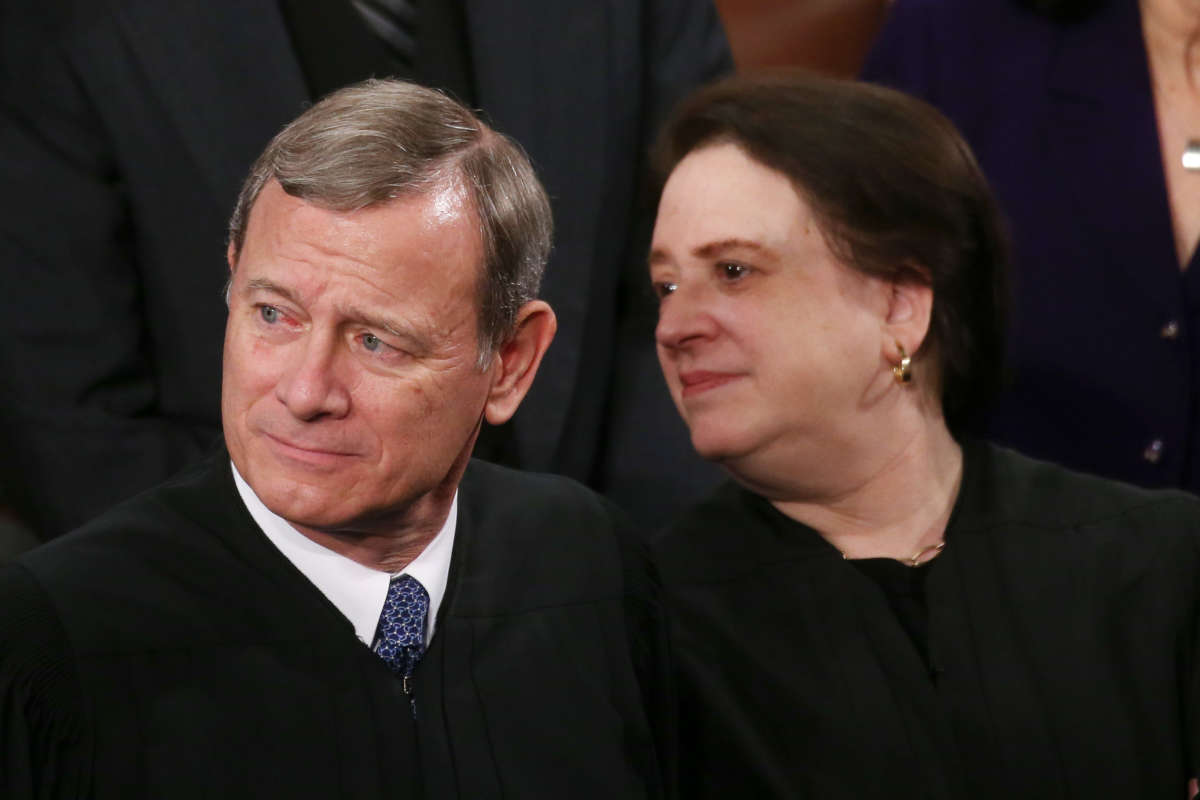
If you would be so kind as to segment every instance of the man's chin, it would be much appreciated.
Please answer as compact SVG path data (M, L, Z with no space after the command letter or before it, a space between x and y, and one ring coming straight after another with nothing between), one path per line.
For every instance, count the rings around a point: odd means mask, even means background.
M353 520L342 514L332 514L327 511L318 511L288 506L275 506L267 505L269 509L287 522L293 527L303 531L318 531L328 533L346 530L352 527Z
M271 481L265 485L251 486L262 502L269 510L295 527L322 530L334 530L350 525L356 515L344 507L347 493L331 491L327 489L280 481Z

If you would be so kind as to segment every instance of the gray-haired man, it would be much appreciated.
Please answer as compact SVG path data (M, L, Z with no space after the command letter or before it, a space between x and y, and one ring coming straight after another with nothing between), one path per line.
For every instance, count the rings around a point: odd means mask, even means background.
M310 109L275 138L253 168L231 222L229 308L221 399L226 452L0 571L0 789L5 797L383 797L638 797L663 795L656 718L659 633L652 584L642 555L603 500L564 479L522 474L469 460L481 424L508 420L523 399L555 330L554 312L535 296L550 240L549 204L521 150L438 92L386 80L344 89Z

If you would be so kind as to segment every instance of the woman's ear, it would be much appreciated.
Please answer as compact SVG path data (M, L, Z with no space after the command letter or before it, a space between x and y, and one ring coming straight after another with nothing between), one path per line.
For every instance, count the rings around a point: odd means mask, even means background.
M908 356L913 357L920 349L928 334L931 321L933 296L932 286L911 280L891 281L887 311L884 323L885 345L885 354L892 363L897 363L901 357L897 344L904 349Z
M490 368L495 373L484 409L485 418L489 424L499 425L511 418L531 386L539 365L556 332L556 318L550 306L540 299L524 304L518 313L514 333L499 349Z

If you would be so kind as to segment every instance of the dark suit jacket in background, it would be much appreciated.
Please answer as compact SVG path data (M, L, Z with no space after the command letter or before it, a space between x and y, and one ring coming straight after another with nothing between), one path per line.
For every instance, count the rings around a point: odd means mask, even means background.
M43 535L61 534L123 497L156 483L204 452L218 428L225 224L248 166L275 132L310 103L312 53L299 60L293 42L320 35L321 25L290 29L279 4L268 0L7 0L3 9L0 114L0 343L0 462L12 501ZM650 208L639 176L654 126L683 91L730 68L727 43L707 0L655 0L564 3L541 0L463 0L462 5L430 2L423 21L444 36L420 55L419 71L433 85L449 85L527 149L552 198L557 234L542 293L558 313L559 331L502 450L505 463L566 474L601 487L643 518L657 517L712 481L712 474L693 454L657 371L650 331L653 315L644 266ZM457 25L463 52L447 57L446 24Z
M908 91L937 105L963 131L997 193L1013 232L1016 300L1009 350L1016 380L981 428L989 437L1041 458L1142 485L1200 489L1200 432L1197 428L1200 373L1200 257L1181 275L1175 250L1146 56L1136 0L1112 0L1082 23L1060 25L1022 9L1012 0L897 0L863 77Z
M7 800L42 798L320 797L325 798L661 798L670 754L661 748L669 693L661 680L661 629L653 579L643 548L624 531L611 506L563 477L527 475L476 461L460 486L458 522L447 589L430 646L415 672L416 722L399 682L355 635L352 625L259 531L237 495L224 452L200 468L107 513L81 531L48 544L0 571L0 791Z

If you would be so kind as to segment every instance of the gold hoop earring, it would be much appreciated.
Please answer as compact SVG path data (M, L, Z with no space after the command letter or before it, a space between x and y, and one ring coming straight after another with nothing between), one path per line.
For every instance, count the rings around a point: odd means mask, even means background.
M903 346L897 340L896 344L900 354L900 362L892 368L896 382L902 384L911 382L912 376L911 359L906 352Z

